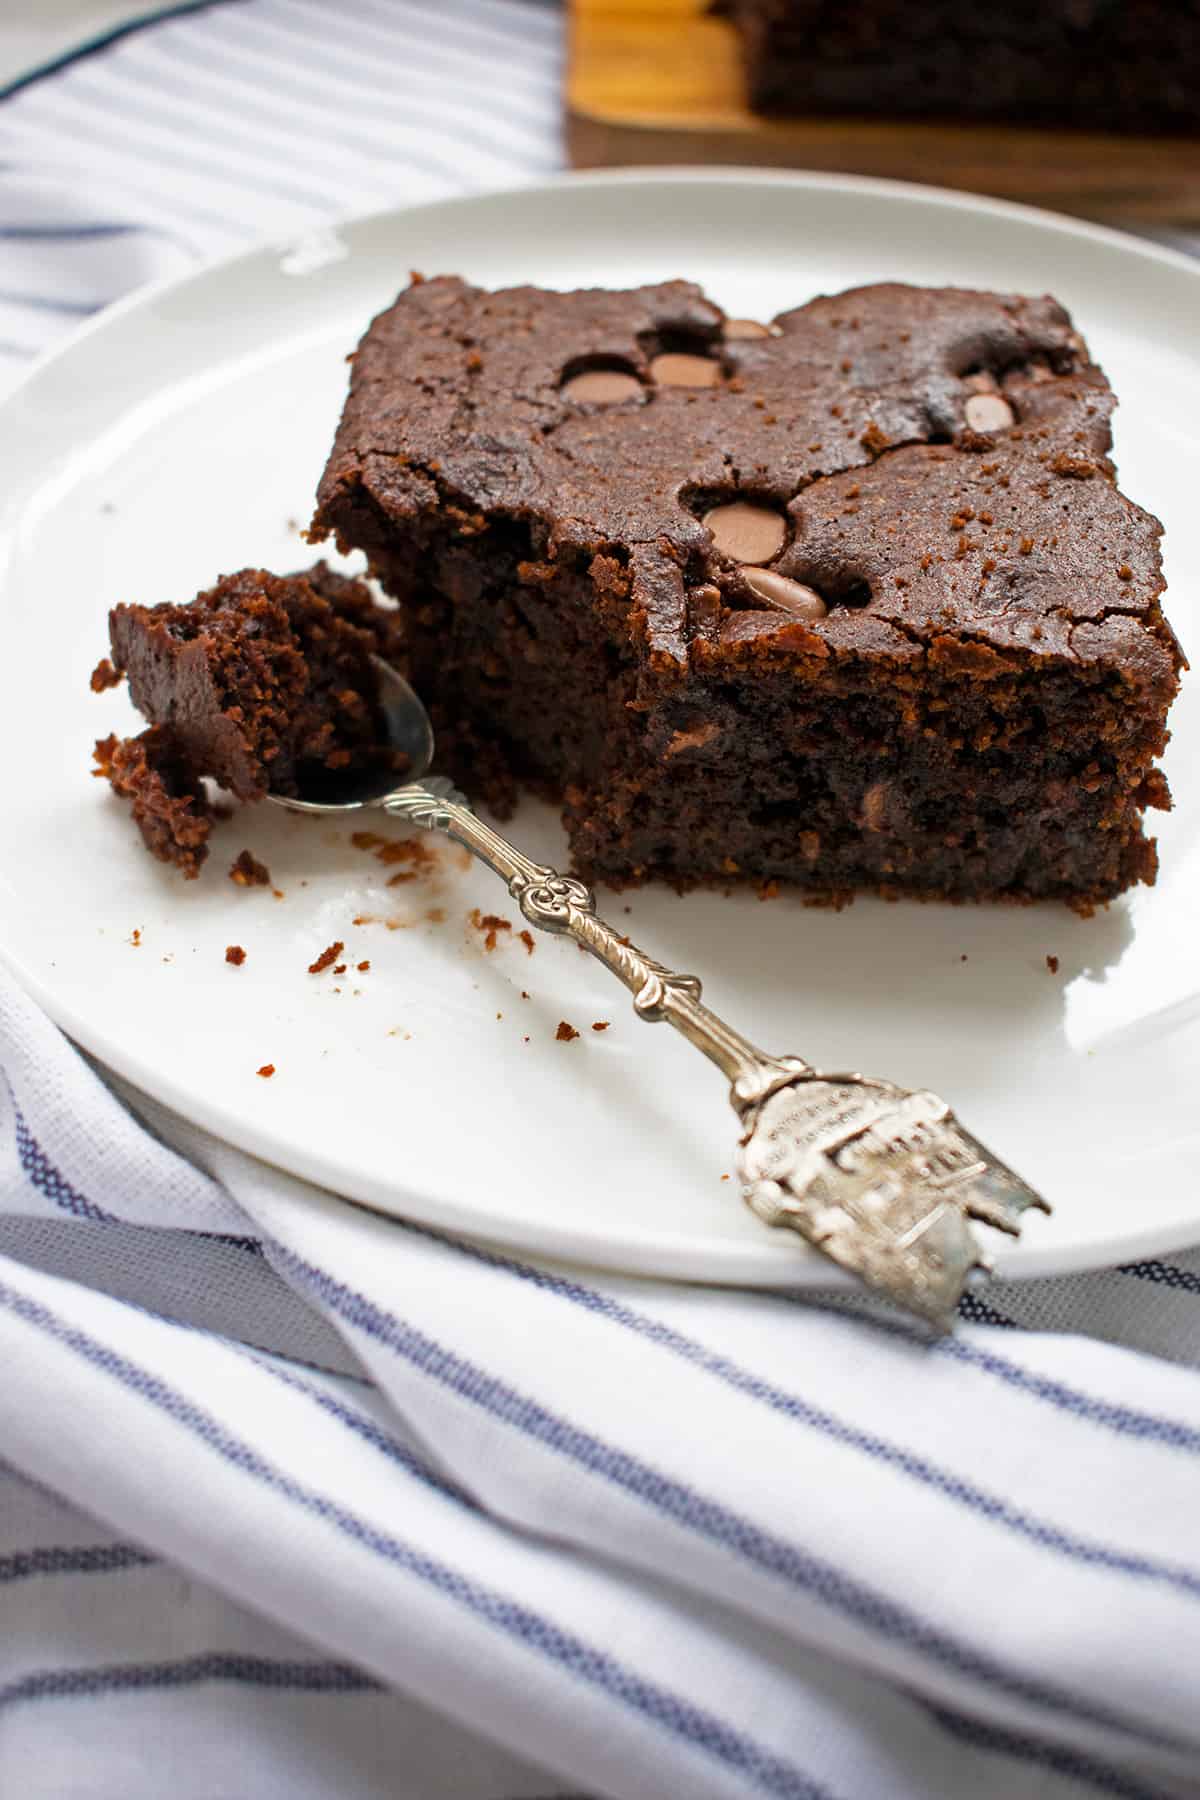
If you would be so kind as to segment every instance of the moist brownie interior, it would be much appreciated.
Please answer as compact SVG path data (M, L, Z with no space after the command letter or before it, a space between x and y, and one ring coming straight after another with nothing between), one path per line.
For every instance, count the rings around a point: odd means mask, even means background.
M110 615L111 660L100 663L91 680L97 692L127 677L132 700L151 727L133 740L104 739L96 746L97 770L132 807L135 820L151 853L194 877L205 857L215 816L203 783L209 777L244 801L260 800L268 791L293 796L321 770L342 771L383 763L401 776L402 763L384 741L372 655L397 660L401 625L395 612L378 606L367 588L319 564L305 574L281 577L250 568L222 579L187 605L117 606Z
M683 281L624 292L483 291L449 276L412 284L371 326L354 357L351 387L310 534L361 551L404 615L409 673L433 712L442 757L469 791L503 812L521 783L562 799L577 864L609 882L788 882L835 903L858 889L958 898L1059 899L1085 910L1156 874L1142 810L1169 804L1157 758L1183 658L1161 610L1160 524L1119 492L1109 456L1113 393L1064 309L1052 299L882 284L815 300L766 324L732 320Z

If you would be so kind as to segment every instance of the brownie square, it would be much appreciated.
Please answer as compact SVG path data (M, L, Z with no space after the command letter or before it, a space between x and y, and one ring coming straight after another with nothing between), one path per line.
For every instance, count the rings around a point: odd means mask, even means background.
M521 783L561 799L577 865L611 882L787 882L834 903L861 889L964 899L1061 900L1083 910L1156 873L1143 809L1169 804L1157 758L1183 658L1161 610L1160 524L1118 491L1109 454L1113 394L1067 314L1053 299L881 285L814 300L767 325L730 319L685 281L621 292L483 291L451 277L415 282L371 325L354 358L350 393L320 489L312 534L361 551L404 615L409 673L433 711L443 761L470 792L504 811Z
M741 39L751 106L766 114L856 113L1078 127L1100 132L1162 133L1200 130L1200 7L1195 0L997 0L965 6L958 0L786 0L725 0Z

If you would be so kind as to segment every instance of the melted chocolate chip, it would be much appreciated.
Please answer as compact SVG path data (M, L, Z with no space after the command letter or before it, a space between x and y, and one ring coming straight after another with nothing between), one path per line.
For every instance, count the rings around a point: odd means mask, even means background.
M814 621L826 617L828 608L821 595L809 586L771 570L748 567L741 571L743 581L752 593L772 607L800 619Z
M593 369L577 374L563 384L561 393L576 404L611 405L643 397L643 388L636 376L615 369Z
M780 552L786 540L786 522L781 513L769 507L747 502L733 502L713 507L703 515L702 522L712 534L714 549L731 561L742 564L757 565L768 563Z
M666 352L653 358L650 365L651 375L660 385L693 388L706 388L718 385L721 378L721 368L719 362L707 357L681 352Z
M749 340L770 338L773 334L769 327L751 319L726 319L723 328L724 337L729 340Z
M1015 414L1010 404L999 393L972 393L965 402L964 414L967 425L973 430L982 433L990 433L1007 429L1015 423Z

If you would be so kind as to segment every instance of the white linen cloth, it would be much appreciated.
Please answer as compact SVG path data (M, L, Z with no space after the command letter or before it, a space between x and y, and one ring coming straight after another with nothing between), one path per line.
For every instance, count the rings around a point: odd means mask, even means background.
M1200 1252L1070 1280L993 1287L968 1304L957 1336L939 1343L865 1305L615 1279L499 1256L354 1209L223 1145L97 1070L0 974L0 1795L20 1800L549 1800L554 1796L930 1800L1182 1796L1200 1793ZM557 162L556 15L516 0L243 0L160 22L15 93L0 114L0 319L12 369L82 312L147 278L289 224L539 172Z

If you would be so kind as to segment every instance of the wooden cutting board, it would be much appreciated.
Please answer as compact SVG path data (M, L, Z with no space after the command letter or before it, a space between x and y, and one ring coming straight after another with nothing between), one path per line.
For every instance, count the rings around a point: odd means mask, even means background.
M567 106L568 150L575 167L702 162L769 165L886 176L976 191L1141 228L1200 230L1200 139L1161 138L1009 127L916 123L855 117L766 121L746 107L738 41L732 24L710 13L708 0L571 0Z

